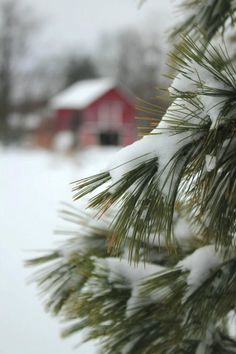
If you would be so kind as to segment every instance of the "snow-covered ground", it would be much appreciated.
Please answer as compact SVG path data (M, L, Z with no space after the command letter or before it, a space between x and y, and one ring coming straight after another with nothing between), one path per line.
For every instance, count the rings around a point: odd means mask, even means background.
M115 152L115 148L105 149L97 148L81 152L75 156L66 156L35 150L0 149L0 195L1 199L0 220L0 354L68 354L72 353L85 354L92 354L96 352L96 345L87 344L76 349L73 347L79 343L78 336L65 340L60 339L59 333L62 325L58 323L58 319L51 318L49 314L45 313L35 286L26 282L33 270L25 269L23 265L24 260L36 255L35 250L49 249L60 236L53 236L53 230L63 225L63 221L58 220L57 212L61 201L72 202L72 198L70 182L75 180L82 176L89 175L98 171L104 167Z

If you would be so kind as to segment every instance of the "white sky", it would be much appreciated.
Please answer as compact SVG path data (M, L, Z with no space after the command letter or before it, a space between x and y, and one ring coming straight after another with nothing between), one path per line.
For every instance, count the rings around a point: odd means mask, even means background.
M45 50L50 51L57 52L63 49L83 48L83 50L92 50L95 44L101 36L107 33L116 32L127 27L134 26L141 28L145 28L150 26L157 27L160 32L160 38L163 34L168 26L172 21L174 17L173 11L172 0L149 0L143 5L141 9L137 8L138 0L45 0L27 0L37 15L43 19L41 34L39 40L39 48L40 52Z

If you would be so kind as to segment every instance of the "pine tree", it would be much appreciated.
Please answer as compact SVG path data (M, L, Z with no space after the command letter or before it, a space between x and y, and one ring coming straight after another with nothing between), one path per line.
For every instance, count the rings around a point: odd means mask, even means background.
M236 353L236 340L233 336L230 324L235 315L236 297L236 263L235 242L236 220L236 72L226 45L228 32L233 30L236 8L236 0L187 0L180 5L186 10L186 21L173 31L172 38L180 38L171 56L177 73L169 90L172 102L162 119L156 118L156 128L135 143L122 149L116 154L107 171L74 183L74 200L80 200L77 208L67 206L62 212L63 217L75 226L66 234L70 236L60 248L40 258L28 261L29 265L46 265L39 272L36 279L44 293L48 310L69 322L62 334L67 336L88 328L86 340L100 338L101 354L169 354L227 354ZM84 204L89 207L85 212Z

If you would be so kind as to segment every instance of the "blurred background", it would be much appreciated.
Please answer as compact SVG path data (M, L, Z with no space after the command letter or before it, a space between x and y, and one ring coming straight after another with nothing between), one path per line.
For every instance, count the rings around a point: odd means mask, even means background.
M99 172L119 148L135 141L140 135L151 129L152 117L161 118L153 104L157 104L163 112L169 103L164 90L168 85L167 73L168 29L176 19L176 13L170 0L163 1L147 0L140 9L137 0L50 0L0 0L0 194L1 198L0 217L1 224L0 243L0 319L0 354L43 354L96 353L97 342L73 349L80 342L78 337L63 342L58 334L62 325L45 313L40 296L34 286L26 284L32 271L24 268L23 263L25 259L36 256L38 251L51 249L54 242L60 242L60 236L53 236L53 230L66 226L56 217L61 201L72 202L70 182L86 175Z

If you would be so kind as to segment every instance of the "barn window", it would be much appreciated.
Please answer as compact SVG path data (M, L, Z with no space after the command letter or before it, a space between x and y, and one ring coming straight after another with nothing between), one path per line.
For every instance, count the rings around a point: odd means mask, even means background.
M73 111L71 115L71 130L73 131L77 131L81 124L81 112L79 111Z
M120 141L120 137L118 132L114 131L103 131L105 132L100 132L99 136L100 142L100 144L104 146L115 145L119 145Z

